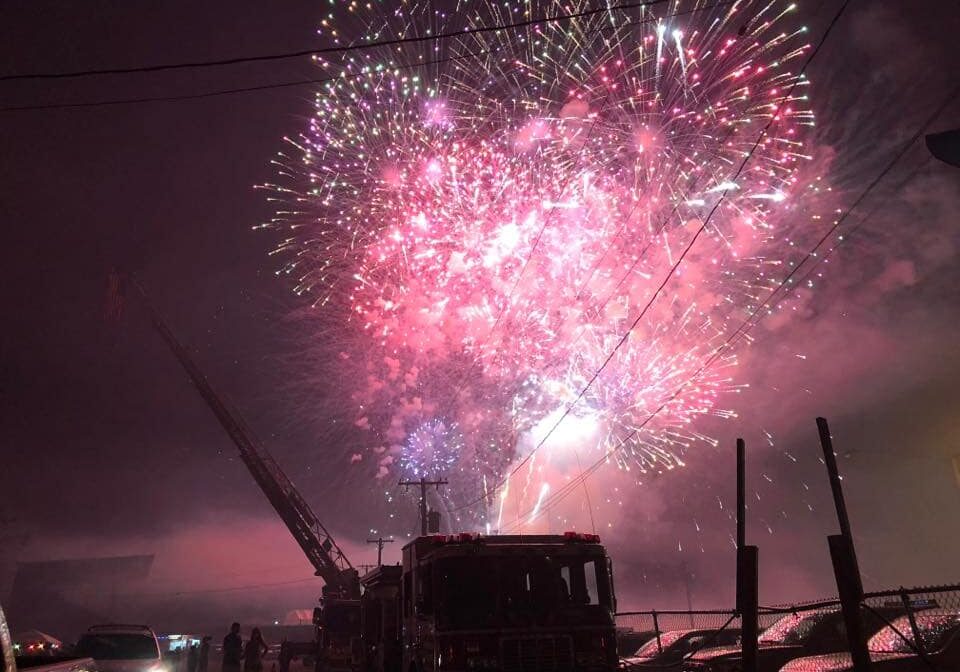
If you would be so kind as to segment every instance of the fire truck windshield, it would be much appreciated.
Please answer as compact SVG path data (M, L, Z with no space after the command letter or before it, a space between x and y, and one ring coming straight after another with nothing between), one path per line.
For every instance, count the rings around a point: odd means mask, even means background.
M438 625L446 629L523 627L533 625L558 625L568 623L604 623L609 616L611 602L609 582L605 563L598 557L556 556L525 557L505 555L498 556L445 558L435 561L433 571L434 595Z

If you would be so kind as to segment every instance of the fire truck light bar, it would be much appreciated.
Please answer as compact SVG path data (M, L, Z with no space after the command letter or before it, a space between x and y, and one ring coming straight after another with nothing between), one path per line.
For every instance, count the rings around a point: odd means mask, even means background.
M596 534L580 533L573 531L568 531L563 534L565 540L572 541L580 541L590 543L600 543L600 537Z
M449 535L439 534L426 537L430 542L438 545L442 544L475 543L485 541L481 534L473 532L463 532ZM565 542L594 543L600 543L600 538L598 534L583 533L572 531L566 531L559 538ZM539 538L535 537L525 537L534 540ZM558 541L558 537L554 536L553 539ZM542 541L547 541L547 538L543 538ZM495 539L491 537L491 542Z

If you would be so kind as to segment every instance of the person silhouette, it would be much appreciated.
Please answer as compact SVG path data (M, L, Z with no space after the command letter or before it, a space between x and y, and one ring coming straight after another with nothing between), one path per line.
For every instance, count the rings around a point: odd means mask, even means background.
M189 646L187 653L187 668L188 672L197 672L199 660L199 649L198 644L194 643Z
M250 640L247 643L244 650L244 672L261 672L263 667L262 664L262 656L267 652L268 647L263 638L260 629L255 627L252 631Z
M234 622L231 626L230 632L224 637L223 644L223 649L222 672L238 672L242 669L241 660L243 653L243 643L240 633L240 623Z
M208 668L211 637L212 636L204 636L200 645L198 665L198 672L207 672Z

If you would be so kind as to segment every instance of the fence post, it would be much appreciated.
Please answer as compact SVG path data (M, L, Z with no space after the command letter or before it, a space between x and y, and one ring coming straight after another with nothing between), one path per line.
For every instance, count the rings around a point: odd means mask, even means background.
M759 609L758 580L758 547L746 545L746 510L745 443L741 437L736 440L737 484L737 507L736 610L741 618L741 648L743 668L744 672L757 672L758 666Z
M905 609L912 632L915 646L921 658L925 657L925 649L920 630L917 625L915 615L912 607L910 598L905 589L901 585L900 592L900 597Z
M827 470L841 534L828 536L828 543L840 600L852 662L855 672L870 672L871 663L860 611L860 605L864 598L862 584L852 536L851 528L842 490L842 485L828 424L826 418L818 417L816 421L825 463Z
M741 584L738 588L737 603L741 618L741 643L743 672L757 672L758 668L759 631L758 558L758 546L748 545L738 550L738 574L741 579Z
M662 646L658 618L656 610L652 610L652 615L655 632L656 642L657 640L658 654L662 652Z

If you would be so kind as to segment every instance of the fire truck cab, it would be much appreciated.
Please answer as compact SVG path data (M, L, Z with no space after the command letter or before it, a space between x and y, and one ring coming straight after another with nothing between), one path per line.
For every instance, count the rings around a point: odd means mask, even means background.
M403 547L402 565L365 578L364 628L367 669L379 671L426 672L481 670L523 671L542 670L615 670L618 664L614 615L615 605L611 563L597 535L568 533L563 535L483 536L476 534L436 535L419 538ZM394 617L399 628L385 624Z
M314 624L317 628L317 654L315 668L316 672L353 672L360 668L362 660L362 646L360 634L361 610L360 600L330 596L325 596L322 601L323 606L314 610Z

